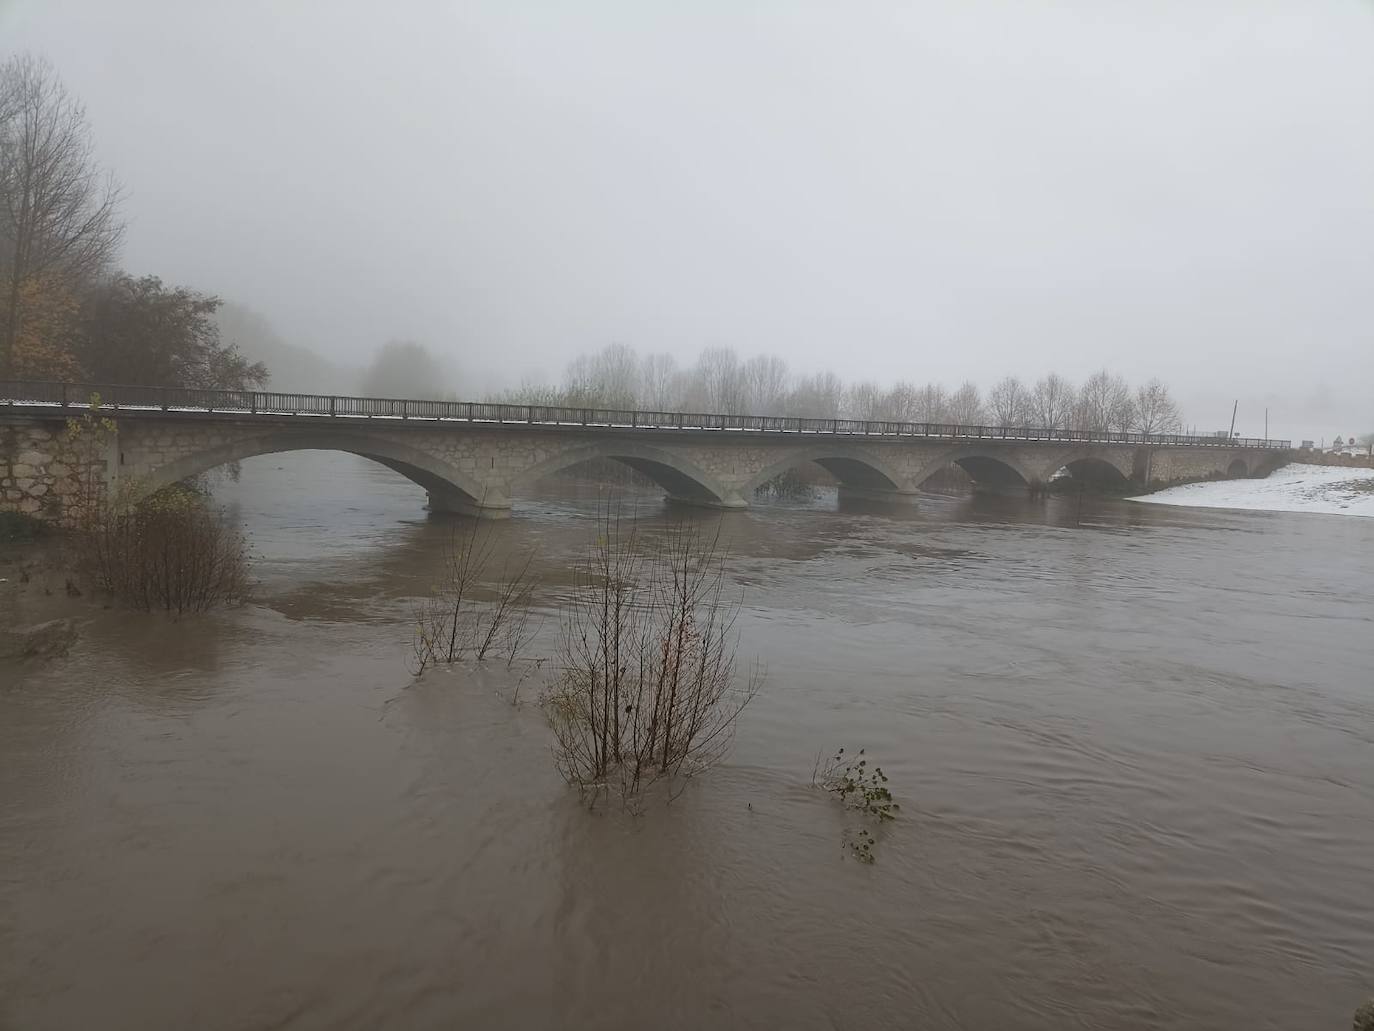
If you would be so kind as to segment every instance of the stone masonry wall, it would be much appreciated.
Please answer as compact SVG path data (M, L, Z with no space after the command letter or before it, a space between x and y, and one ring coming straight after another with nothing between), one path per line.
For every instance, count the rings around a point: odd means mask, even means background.
M1251 449L1213 448L1156 448L1151 455L1148 480L1153 484L1166 484L1172 482L1226 475L1232 462L1238 459L1245 463L1247 475L1270 471L1263 466L1277 458L1274 453Z
M29 421L0 422L0 511L15 511L60 525L71 526L78 520L91 475L103 478L108 468L109 454L103 448L97 457L90 447L72 447L68 440L65 423L57 420Z

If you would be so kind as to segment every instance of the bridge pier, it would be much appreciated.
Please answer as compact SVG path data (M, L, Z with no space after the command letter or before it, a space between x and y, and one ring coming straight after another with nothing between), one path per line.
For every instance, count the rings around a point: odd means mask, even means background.
M456 491L428 490L428 509L431 513L442 514L452 514L483 519L506 519L512 516L512 503L508 498L500 497L484 496L480 501L476 501Z
M916 489L890 488L883 488L849 485L841 483L838 488L838 500L842 503L849 500L872 501L897 505L916 506L919 493Z
M708 498L701 496L668 493L664 495L665 500L671 504L722 511L739 511L747 509L750 505L742 498L735 496L718 499Z
M1031 492L1033 486L1029 483L988 483L975 480L972 487L973 493L1009 497L1023 497Z

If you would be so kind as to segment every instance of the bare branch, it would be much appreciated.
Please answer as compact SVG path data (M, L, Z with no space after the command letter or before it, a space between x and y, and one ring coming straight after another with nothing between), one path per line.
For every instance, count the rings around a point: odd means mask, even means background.
M118 218L119 186L95 162L91 135L83 106L69 94L47 61L22 54L0 65L0 375L8 375L24 314L25 284L40 280L58 280L72 293L105 270L118 248L124 228Z

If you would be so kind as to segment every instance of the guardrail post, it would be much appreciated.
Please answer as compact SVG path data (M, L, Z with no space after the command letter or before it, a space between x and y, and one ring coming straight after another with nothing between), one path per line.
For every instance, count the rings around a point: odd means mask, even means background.
M336 399L335 395L330 397L329 412L329 416L334 417L336 413L336 406L335 408Z

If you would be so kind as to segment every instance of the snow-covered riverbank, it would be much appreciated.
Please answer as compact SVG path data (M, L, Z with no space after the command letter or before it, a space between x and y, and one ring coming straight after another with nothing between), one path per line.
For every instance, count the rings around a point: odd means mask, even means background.
M1297 512L1314 512L1374 517L1374 470L1367 469L1294 464L1280 469L1264 479L1245 479L1187 484L1133 499L1139 502L1180 506Z

